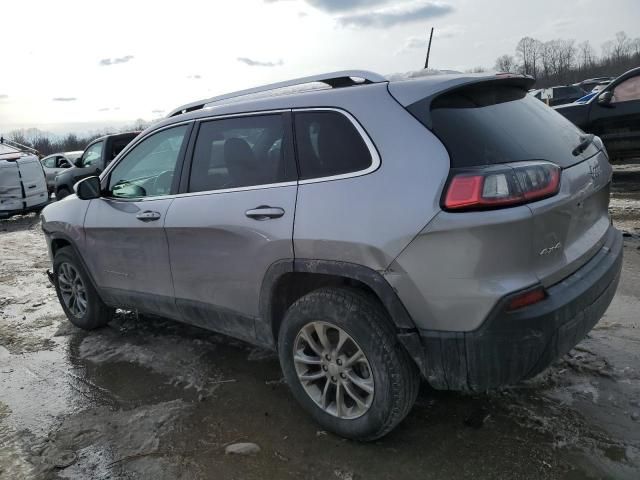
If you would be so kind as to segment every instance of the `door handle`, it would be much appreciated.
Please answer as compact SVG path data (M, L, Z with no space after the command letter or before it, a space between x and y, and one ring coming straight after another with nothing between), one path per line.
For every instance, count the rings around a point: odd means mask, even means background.
M271 219L283 217L285 210L279 207L259 206L254 209L246 210L245 215L250 218L261 221Z
M161 214L159 212L147 210L137 214L136 217L139 220L144 222L148 222L157 220L161 218Z

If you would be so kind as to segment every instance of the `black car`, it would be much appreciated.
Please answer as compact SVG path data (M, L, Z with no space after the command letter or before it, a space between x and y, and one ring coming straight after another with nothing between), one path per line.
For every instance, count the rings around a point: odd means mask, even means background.
M55 177L55 191L56 199L61 199L73 192L73 186L81 179L91 176L99 175L104 169L140 132L129 132L125 133L104 136L95 140L88 145L80 157L76 159L74 163L75 167L66 170Z
M557 107L556 111L564 116L586 132L595 134L602 138L611 158L618 159L640 156L640 67L630 70L613 81L605 88L586 103L575 103Z

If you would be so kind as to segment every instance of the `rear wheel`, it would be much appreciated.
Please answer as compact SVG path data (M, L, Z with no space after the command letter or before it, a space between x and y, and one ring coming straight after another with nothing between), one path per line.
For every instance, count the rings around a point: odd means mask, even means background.
M287 312L279 336L279 355L285 378L298 402L326 429L345 437L360 440L374 440L387 434L408 414L415 401L419 386L419 376L416 366L396 338L394 329L383 306L375 298L356 290L343 288L323 288L306 295L294 303Z
M57 190L56 195L56 199L59 200L69 195L70 195L70 191L66 188L61 188Z
M106 325L113 317L114 310L103 303L99 297L80 261L71 247L62 247L55 253L53 268L56 280L55 285L57 294L61 305L69 320L79 328L90 330Z

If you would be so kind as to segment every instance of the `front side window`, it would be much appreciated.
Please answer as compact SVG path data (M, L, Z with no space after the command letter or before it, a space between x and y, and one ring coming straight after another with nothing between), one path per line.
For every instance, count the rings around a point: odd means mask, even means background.
M111 196L121 198L142 198L170 194L176 165L188 126L182 125L158 132L146 138L136 145L115 167L110 173L108 190Z
M633 77L628 79L624 81L616 87L615 86L614 94L612 99L612 103L617 103L629 101L640 100L640 75Z
M333 111L307 111L295 113L295 133L301 180L326 177L350 173L364 170L370 167L372 163L372 155L362 137L350 120L340 113Z
M82 159L82 167L87 167L94 166L98 164L102 156L102 151L104 142L101 141L94 144L89 147L84 153Z
M284 182L295 180L297 174L291 154L288 150L288 136L286 132L284 119L281 114L266 114L244 117L213 120L201 124L195 146L189 184L189 192L196 192L264 185Z

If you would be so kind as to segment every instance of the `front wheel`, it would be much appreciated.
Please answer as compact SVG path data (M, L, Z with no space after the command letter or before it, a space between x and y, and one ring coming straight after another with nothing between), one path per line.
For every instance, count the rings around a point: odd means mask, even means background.
M279 357L286 380L299 403L326 429L344 437L367 441L374 440L387 434L407 416L415 401L419 386L419 375L415 365L395 336L395 331L383 306L374 298L358 290L343 288L323 288L310 293L295 302L286 313L279 335Z
M59 301L67 317L75 326L87 330L94 329L105 325L112 319L114 310L106 306L99 297L87 274L72 248L68 246L59 249L56 253L54 258L53 267L56 280L55 285Z
M60 188L56 193L56 200L60 200L64 198L69 195L70 195L70 191L66 188Z

